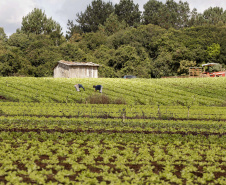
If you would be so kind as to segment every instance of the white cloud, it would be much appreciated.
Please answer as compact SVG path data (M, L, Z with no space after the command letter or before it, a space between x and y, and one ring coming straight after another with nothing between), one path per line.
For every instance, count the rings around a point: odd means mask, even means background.
M52 19L58 22L63 28L63 32L65 33L67 28L67 24L68 20L76 20L76 13L84 12L86 8L93 0L0 0L0 27L4 28L5 32L8 36L16 32L16 28L21 28L22 17L27 15L35 8L39 8L43 10L48 17L52 17ZM190 9L196 8L198 12L203 13L203 11L211 7L217 7L215 6L221 7L226 11L226 0L181 0L189 2ZM139 5L140 10L143 11L143 5L149 1L147 0L133 0L134 3ZM106 2L112 2L113 5L120 2L120 0L103 0ZM167 0L158 0L164 3ZM179 2L179 0L175 0L173 1Z
M8 35L13 33L17 30L16 29L21 27L22 17L27 15L32 9L32 8L36 6L36 4L34 0L1 0L0 3L0 26L4 28L5 31Z
M187 1L190 7L191 11L195 8L197 9L197 12L202 13L206 10L211 7L217 7L215 6L222 7L225 11L226 9L226 1L224 0L186 0L182 1L185 2ZM176 0L174 1L179 2L179 0Z

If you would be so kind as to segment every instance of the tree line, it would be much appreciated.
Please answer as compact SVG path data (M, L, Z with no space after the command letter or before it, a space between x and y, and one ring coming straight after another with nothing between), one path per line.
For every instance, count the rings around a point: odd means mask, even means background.
M209 8L202 13L197 13L196 9L190 10L188 3L180 1L177 3L172 0L167 0L165 4L156 0L149 0L144 6L144 12L139 11L139 4L134 4L132 0L122 0L117 4L114 5L110 2L104 2L101 0L94 0L87 7L85 11L77 14L75 19L76 23L72 20L68 20L68 30L66 36L63 35L61 26L51 18L48 18L43 10L35 8L32 12L22 18L21 28L19 29L8 38L4 32L4 28L0 28L0 76L33 76L38 77L47 76L51 76L54 68L59 60L101 63L99 70L99 76L104 77L120 77L126 74L131 74L146 78L156 78L164 76L181 75L186 75L189 67L196 66L209 62L216 62L225 65L226 49L226 11L219 7Z

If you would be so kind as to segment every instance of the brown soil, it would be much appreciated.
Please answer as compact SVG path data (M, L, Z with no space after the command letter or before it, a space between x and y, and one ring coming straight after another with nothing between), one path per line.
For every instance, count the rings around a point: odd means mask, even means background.
M93 165L87 165L83 163L82 164L86 165L87 169L85 170L88 170L93 173L99 174L103 172L103 170L98 166L100 166L104 165L109 167L108 173L110 173L117 174L122 172L121 170L117 168L115 164L109 163L104 163L102 158L103 157L99 156L95 159L95 164ZM154 167L152 171L156 174L158 174L164 171L164 165L160 164L156 161L150 161L149 165L150 165ZM42 160L46 159L50 159L48 155L39 155L39 160L35 160L36 165L40 167L39 171L40 170L42 170L46 169L47 164L42 162ZM69 170L72 168L71 164L66 163L65 160L68 158L63 156L58 156L59 163L57 164L64 167L64 169ZM129 167L130 170L135 172L136 174L141 172L140 171L140 170L144 164L134 164L128 163L124 165L128 167ZM49 181L60 183L55 179L55 175L56 175L58 171L53 168L51 169L53 173L49 175L46 175L46 182L51 182ZM186 166L182 165L175 165L175 172L172 172L179 178L181 178L181 172L184 168ZM32 184L37 184L31 179L30 179L28 175L19 175L18 173L18 176L23 178L21 182ZM67 177L72 181L78 182L79 181L75 179L84 171L83 170L76 172L72 175L68 175ZM195 172L191 172L197 177L202 177L204 172L203 171L203 167L197 166L196 166L198 170ZM24 164L21 163L17 161L18 162L14 162L14 165L17 165L18 169L26 171L27 169ZM226 173L224 172L214 172L215 178L216 179L223 177L225 177ZM7 182L5 178L7 176L3 175L5 176L0 176L0 183L7 184ZM100 183L104 181L101 175L97 177L97 179ZM172 184L167 179L163 178L160 178L163 180ZM186 179L181 179L183 180L183 184L186 184ZM223 171L226 168L223 164L222 167ZM119 179L123 180L123 176L119 177ZM105 181L108 184L112 183L109 181ZM81 164L81 160L76 161ZM120 147L119 150L121 150Z
M38 129L15 128L13 129L0 129L0 131L11 132L20 132L24 133L29 132L34 132L39 133L43 132L52 133L56 132L67 133L71 132L76 134L82 132L89 134L90 133L99 133L97 134L106 133L110 134L113 133L128 133L151 134L179 134L183 136L190 134L195 135L202 135L207 137L211 135L225 136L226 133L197 132L189 132L177 131L173 132L167 131L162 132L160 131L130 131L122 130L124 131L114 130L106 130L102 129L98 130L86 130L78 129L68 130L59 128L53 129L44 128ZM113 156L109 161L109 163L104 163L103 158L101 154L94 159L95 163L94 165L88 165L84 164L90 172L100 174L97 178L100 184L104 179L101 175L103 171L99 166L103 165L109 167L108 173L117 174L123 172L119 169L118 169L114 163L117 157ZM48 164L44 163L42 160L49 159L49 155L40 155L39 158L35 160L35 164L41 168L38 170L44 170ZM155 161L150 161L149 165L153 166L153 172L156 174L163 172L165 166ZM72 168L71 164L66 162L67 156L58 156L59 161L58 165L62 166L65 170L69 170ZM129 167L130 170L135 172L136 174L140 172L140 170L144 164L134 164L130 160L125 166ZM60 183L55 179L55 175L56 175L58 171L52 167L52 175L46 175L46 182L51 182L49 181ZM185 166L183 165L175 165L175 172L172 172L179 178L181 178L181 172ZM18 177L22 177L22 182L30 184L37 184L31 179L30 179L28 175L22 175L22 174ZM21 161L17 161L12 164L17 166L18 170L22 170L27 171L26 165L20 162ZM195 172L191 172L197 177L203 177L203 167L199 166L196 166L198 170ZM72 175L67 176L71 181L78 182L76 179L83 171L83 170L76 172ZM216 179L226 176L226 172L215 172L214 174ZM119 144L117 147L119 151L125 150L124 143L118 143ZM0 183L7 184L6 178L5 180L6 175L0 177ZM139 147L134 146L134 152L139 152ZM82 163L82 157L77 159L77 163L80 164ZM86 155L89 155L89 149L84 149ZM226 166L222 164L221 167L222 170L226 170ZM171 184L167 179L161 178L161 179ZM102 141L100 141L101 146L106 144ZM186 180L183 178L183 184L186 184ZM106 184L110 184L110 181L106 181L105 180ZM154 155L154 153L150 151L150 155ZM123 180L123 175L119 179ZM86 145L84 142L82 145Z
M198 121L226 121L226 119L214 118L178 118L167 116L169 117L160 117L146 116L136 115L132 117L113 116L107 115L107 114L95 116L85 115L73 115L68 116L64 115L61 116L57 115L44 115L38 116L40 115L34 115L24 114L21 116L32 117L36 117L38 118L42 117L49 118L69 118L67 119L74 118L93 118L110 119L121 119L123 120L142 119L162 120L172 120L177 121L177 120L181 121L185 120ZM19 116L17 115L12 115L2 114L2 116L8 117L15 116Z
M88 130L76 129L70 130L58 128L56 129L35 129L17 128L13 128L11 129L0 129L0 132L20 132L24 133L29 132L35 132L39 133L43 132L52 133L56 132L65 133L70 133L68 132L77 133L81 133L81 132L89 134L90 133L99 133L97 134L106 133L110 133L108 134L115 133L126 133L137 134L135 133L142 134L179 134L183 136L188 135L203 135L207 137L211 135L225 136L226 135L226 131L225 133L204 132L198 132L190 131L186 132L182 131L174 131L176 132L168 131L133 131L121 130L123 131L115 130L107 130L103 129L97 130ZM123 149L123 147L119 146L120 147Z
M3 96L0 96L1 101L2 100L6 100L7 99Z

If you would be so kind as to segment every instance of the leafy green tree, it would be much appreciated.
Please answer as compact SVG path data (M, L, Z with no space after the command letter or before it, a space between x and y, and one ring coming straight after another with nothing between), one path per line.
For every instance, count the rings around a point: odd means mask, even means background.
M120 46L125 45L129 45L135 48L138 53L142 59L144 61L147 57L152 58L156 58L158 54L158 50L159 44L161 41L162 36L166 31L166 30L154 25L150 24L148 25L144 25L140 26L137 28L128 28L125 30L121 30L112 35L112 36L108 37L107 41L107 45L111 48L118 49Z
M86 45L86 48L90 50L94 50L101 46L102 45L106 43L106 34L105 36L102 32L98 32L94 33L93 32L89 33L86 33L83 37L82 41L78 44L81 45Z
M169 0L164 4L155 0L149 0L145 5L145 10L143 19L145 24L137 27L133 26L128 27L127 23L120 20L118 15L112 11L102 24L98 23L96 31L84 32L81 24L75 25L71 20L70 24L71 28L67 41L56 31L46 32L25 32L19 29L7 39L3 28L0 28L0 76L16 75L37 76L51 76L55 65L59 60L78 61L84 62L89 61L101 64L100 73L100 77L120 77L126 74L131 74L146 78L185 74L190 66L199 66L205 62L214 62L226 64L226 46L225 42L226 38L226 31L222 18L225 12L214 10L208 14L198 14L195 8L191 13L190 19L188 22L188 4L181 2L177 3L172 0ZM132 1L120 1L125 4ZM92 4L89 10L94 10ZM94 4L102 1L93 1ZM212 23L207 21L213 19ZM218 14L218 19L214 18ZM97 6L94 11L97 11Z
M66 39L70 42L78 42L82 40L83 36L81 34L77 33L72 33L74 34L69 37L66 37Z
M0 70L1 76L10 76L14 74L16 72L17 72L18 67L14 62L15 56L11 51L5 50L0 52Z
M7 41L7 37L4 31L4 28L0 27L0 58L5 55L6 52L7 54L7 46L8 48ZM0 63L3 63L2 59L1 61L0 59Z
M120 47L112 53L112 57L111 58L108 62L108 66L113 67L117 75L117 77L121 77L127 74L127 75L131 74L132 75L136 75L140 77L149 77L149 73L150 69L149 70L150 61L145 51L142 51L145 53L138 53L137 49L135 47L127 45L123 45ZM145 57L142 56L146 55L146 59L144 60Z
M174 63L173 60L171 53L163 52L158 55L158 56L154 61L153 59L152 66L151 76L155 78L159 78L163 76L170 76L175 75L175 72L174 74L171 68L173 67L172 64Z
M107 38L107 45L111 48L117 49L118 48L122 45L126 45L130 43L133 38L129 38L129 35L131 35L130 33L132 29L133 28L127 27L126 29L120 30L114 34Z
M100 64L101 66L98 70L98 76L102 77L106 77L111 78L117 77L116 70L115 72L114 68L108 65L110 60L111 62L113 57L115 50L109 48L105 45L100 45L102 46L98 47L92 55L94 57L92 62Z
M0 76L7 76L8 72L7 70L8 66L7 64L6 66L6 62L8 58L7 56L10 54L8 54L9 52L7 50L6 42L4 42L1 38L0 40Z
M49 34L53 32L57 32L60 36L61 34L62 27L55 21L51 18L47 18L44 11L43 13L42 10L37 8L34 8L34 10L26 16L22 18L22 24L21 31L26 34L34 33L35 34Z
M77 43L72 42L68 42L63 44L60 46L60 52L62 56L63 59L69 61L79 61L83 62L86 61L87 55L86 57L86 52L80 47L79 47Z
M213 45L207 47L207 50L208 54L211 58L219 56L220 52L220 45L215 43L211 44Z
M194 61L183 60L181 61L180 62L180 66L177 71L179 75L183 74L184 75L188 75L189 71L189 67L196 67L196 62Z
M13 75L17 73L19 68L20 68L20 64L18 60L15 60L19 57L11 50L14 49L9 46L7 41L8 41L7 37L4 31L4 28L0 27L0 76L9 76Z
M108 36L112 35L118 31L126 28L126 24L125 21L120 22L118 19L118 16L116 14L112 13L106 20L104 24L105 25L99 25L99 31L103 32L104 33Z
M182 1L179 1L179 3L177 3L173 0L167 0L165 4L165 6L162 10L161 15L162 21L160 22L160 26L166 28L172 28L172 27L177 29L182 27L186 27L188 23L188 19L190 11L189 5L187 2L183 3Z
M30 62L26 60L18 49L13 47L14 48L10 47L6 50L0 50L0 76L17 76L24 75L29 76L31 73L31 66Z
M188 27L189 25L190 13L191 15L190 8L188 2L183 2L180 0L178 4L177 13L178 13L178 17L177 19L175 28L181 28Z
M51 76L53 72L53 68L57 61L61 60L62 59L62 55L60 49L60 47L55 46L54 42L51 40L51 36L49 35L40 35L30 34L29 37L29 45L26 50L25 55L26 59L31 63L33 70L33 71L32 75L37 77L44 76ZM39 69L43 69L43 71L41 70Z
M133 3L133 0L120 0L119 4L116 4L115 7L115 13L118 17L120 22L125 21L129 26L133 26L137 27L140 23L141 17L141 12L139 10L139 5Z
M226 31L225 26L219 26L217 30L217 35L219 39L218 39L214 42L217 43L220 45L220 53L218 59L219 63L226 65L226 41L225 43L226 37Z
M226 11L223 11L223 8L218 7L214 7L214 8L211 7L209 8L208 9L204 11L203 16L206 21L207 24L210 25L216 25L220 22L222 22L224 25L226 22Z
M72 39L70 38L74 36L72 35L78 35L78 36L82 34L83 33L83 29L82 31L81 26L74 24L73 20L68 20L67 26L69 27L67 27L68 31L66 31L67 35L66 33L66 39L68 40Z
M211 62L216 62L218 57L219 57L221 48L219 44L215 43L214 42L211 46L207 46L207 51L209 59Z
M204 14L198 14L196 9L195 8L192 12L191 18L189 22L189 25L192 26L198 26L215 25L222 26L226 24L226 11L223 11L223 8L217 7L211 7L209 8L202 13Z
M94 58L95 56L96 61L98 61L101 65L103 64L107 65L108 61L111 59L114 54L115 50L113 49L108 48L106 45L102 45L98 48L97 48L93 54Z
M139 52L143 50L143 47L150 58L156 58L158 54L158 51L159 45L162 39L162 35L166 32L166 30L161 28L161 27L154 25L150 24L148 25L144 25L140 26L136 29L131 29L129 33L126 34L128 38L126 39L130 41L130 44L134 46ZM132 39L129 39L130 38Z
M159 25L161 17L160 19L160 13L162 10L164 6L164 4L163 3L156 0L149 0L145 5L144 3L143 9L144 7L143 18L143 22L145 25L150 24Z
M21 33L17 34L19 33L14 33L9 37L8 42L8 44L11 46L19 47L22 50L26 50L29 44L29 39L28 35Z
M153 24L161 26L161 27L169 29L170 28L174 28L178 29L180 28L187 27L189 22L190 11L189 4L186 2L179 1L179 3L177 3L173 0L167 0L165 4L156 0L149 0L144 6L143 18L144 24Z
M7 41L7 37L4 31L4 28L2 27L0 27L0 40L5 41Z
M189 27L194 26L196 25L199 18L200 17L203 15L199 14L198 13L196 8L194 8L191 12L189 21L188 25Z
M195 9L192 11L192 15L190 20L189 21L189 25L190 27L195 26L206 26L207 24L207 22L203 16L203 14L199 13L197 13Z
M103 25L106 20L109 16L110 14L114 12L114 8L111 2L106 3L101 0L95 0L93 1L92 1L91 5L88 5L85 11L77 14L77 18L76 21L78 22L79 26L80 27L78 27L75 25L71 24L71 26L69 23L69 30L78 29L78 28L81 29L83 33L90 32L95 32L98 30L98 26L101 24ZM70 21L69 22L70 24ZM74 27L76 28L73 28Z

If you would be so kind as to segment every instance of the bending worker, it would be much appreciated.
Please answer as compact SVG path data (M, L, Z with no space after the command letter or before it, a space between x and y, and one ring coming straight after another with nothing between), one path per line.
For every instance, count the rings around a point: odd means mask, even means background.
M85 88L81 85L83 84L75 84L74 86L76 89L76 91L80 91L80 87L81 89L82 87L85 92Z
M95 93L98 89L101 94L102 92L103 86L101 85L94 85L93 88L95 88Z

